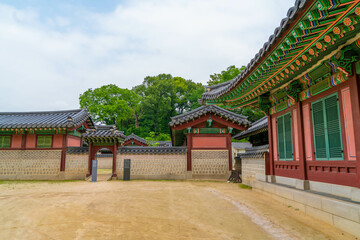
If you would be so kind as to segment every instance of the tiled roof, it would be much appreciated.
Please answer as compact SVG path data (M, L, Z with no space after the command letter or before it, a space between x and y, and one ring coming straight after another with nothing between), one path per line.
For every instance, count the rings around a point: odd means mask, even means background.
M115 125L96 125L94 129L88 129L83 135L83 137L87 138L104 137L111 137L120 138L118 137L125 139L126 137L123 133L123 132L118 130Z
M288 10L287 15L284 19L282 19L279 27L275 28L274 34L270 36L267 42L265 42L263 46L255 56L248 64L245 68L236 78L232 80L226 85L222 87L209 92L205 92L202 96L203 99L214 99L219 97L227 93L240 82L244 79L245 76L255 68L262 58L264 56L269 52L274 43L279 39L280 39L282 34L284 33L295 18L298 12L302 10L302 9L309 0L296 0L295 5Z
M263 154L269 151L269 146L268 144L266 145L259 146L255 147L247 148L244 150L247 152L243 153L238 153L238 155L236 156L243 158L258 158L263 157Z
M175 126L192 120L201 116L205 115L209 113L213 113L236 123L241 124L246 126L250 124L250 123L247 119L247 117L237 114L214 105L209 105L207 106L202 106L196 109L183 114L178 115L174 117L171 117L171 122L168 124L171 126Z
M206 92L212 91L225 87L233 81L234 80L230 80L230 81L225 82L210 86L205 86Z
M0 128L69 128L78 126L87 121L90 126L93 125L90 115L85 109L77 109L75 110L54 111L32 112L4 112L0 113Z
M235 135L233 138L238 139L242 139L249 136L254 135L258 133L267 131L268 129L268 118L269 117L265 116L264 117L258 120L251 124L251 127L244 131L240 132L240 133Z
M89 150L89 147L67 147L66 152L68 154L88 154Z
M243 149L247 148L252 147L252 144L249 142L232 142L232 147L236 149Z
M133 133L129 134L131 135L126 136L126 137L124 141L127 142L125 141L135 140L141 143L148 145L148 143L145 139L138 136Z
M125 154L186 154L187 150L187 147L152 147L134 146L123 146L118 149L118 153Z

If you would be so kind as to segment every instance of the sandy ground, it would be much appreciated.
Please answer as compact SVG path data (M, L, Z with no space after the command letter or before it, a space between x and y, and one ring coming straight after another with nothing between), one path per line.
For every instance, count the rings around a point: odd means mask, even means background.
M266 196L248 189L240 189L237 184L218 182L192 181L136 181L124 182L120 181L98 182L94 183L90 182L80 181L76 182L1 182L0 187L0 239L143 239L292 239L355 239L355 238L325 223L306 216L295 208L283 205Z

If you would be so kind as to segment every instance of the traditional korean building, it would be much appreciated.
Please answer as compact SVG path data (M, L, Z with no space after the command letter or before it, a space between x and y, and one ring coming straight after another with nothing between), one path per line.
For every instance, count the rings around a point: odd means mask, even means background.
M0 150L12 150L16 151L23 150L61 150L61 165L60 170L64 172L65 164L65 155L67 147L82 147L82 140L81 133L85 132L86 129L93 127L93 123L89 114L85 109L78 109L76 110L56 111L34 112L6 112L0 113Z
M330 217L326 221L359 236L360 222L358 217L352 217L347 213L359 211L359 205L352 202L360 202L360 41L360 0L297 0L294 7L290 8L287 15L240 75L226 84L214 86L202 95L203 103L210 106L220 106L230 110L243 107L251 107L263 110L267 114L269 143L269 164L265 164L265 177L258 182L254 182L254 186L275 195L279 195L287 201L314 210L305 210L310 214L317 212ZM319 192L343 198L345 202L333 199L324 199L319 195L310 194ZM281 188L277 183L308 191L297 192L288 188ZM315 200L327 205L312 205L308 203ZM295 194L302 197L295 200ZM308 202L307 197L312 198Z
M287 16L281 22L281 26L275 29L274 33L238 77L224 85L203 94L203 101L208 105L218 105L228 109L233 109L243 107L252 107L262 109L268 116L269 125L270 161L270 171L271 175L336 184L360 187L360 113L359 109L360 39L359 25L360 21L360 10L359 1L333 1L322 0L318 1L296 1L295 6L289 9Z
M214 105L215 106L204 106L180 115L171 118L170 126L172 142L173 146L187 146L187 171L192 172L192 177L197 178L202 176L207 177L210 175L221 178L228 177L229 172L232 168L232 151L231 136L242 130L246 130L249 125L247 118L243 116L224 109Z
M121 145L124 146L148 146L148 142L145 139L138 136L133 133L125 137L123 144Z

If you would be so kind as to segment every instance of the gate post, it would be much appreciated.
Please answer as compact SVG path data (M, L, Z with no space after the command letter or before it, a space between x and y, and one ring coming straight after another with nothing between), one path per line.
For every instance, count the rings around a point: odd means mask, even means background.
M117 155L117 144L115 141L113 148L113 157L112 172L112 177L117 177L116 171Z

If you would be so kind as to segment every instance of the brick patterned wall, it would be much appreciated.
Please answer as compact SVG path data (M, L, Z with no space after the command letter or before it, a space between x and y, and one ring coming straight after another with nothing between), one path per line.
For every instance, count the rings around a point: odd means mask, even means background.
M192 168L192 175L227 175L229 172L229 167L228 150L191 150Z
M99 157L97 158L98 162L98 169L112 169L113 159L113 157Z
M118 177L122 179L123 173L123 169L124 159L131 159L131 179L186 179L186 165L187 159L186 154L125 154L127 155L117 154L117 164L116 169Z
M61 150L0 150L0 179L19 179L17 180L26 179L58 179L60 172L61 154Z
M241 159L242 169L242 179L244 184L251 186L256 179L257 178L265 178L265 161L264 157L259 157L261 158L243 158Z
M67 153L66 155L65 170L65 178L68 179L84 179L86 176L88 169L88 153L76 154L71 154Z

